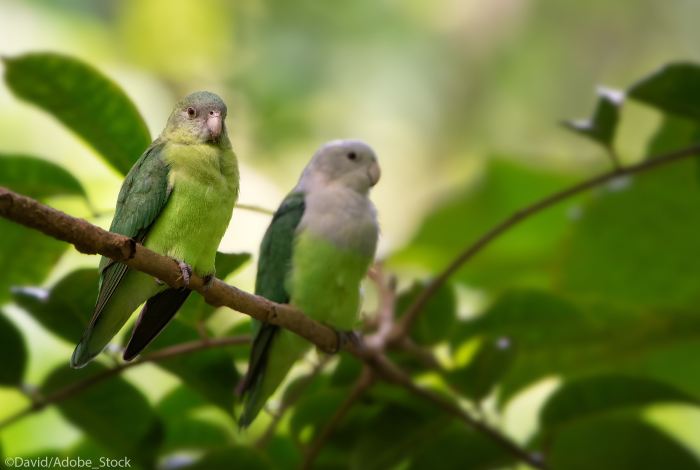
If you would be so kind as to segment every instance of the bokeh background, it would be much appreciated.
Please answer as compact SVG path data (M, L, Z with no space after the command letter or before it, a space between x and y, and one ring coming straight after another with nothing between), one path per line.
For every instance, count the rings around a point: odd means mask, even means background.
M381 183L372 191L382 229L378 255L398 277L400 288L435 274L479 234L513 210L567 184L609 169L610 163L603 149L558 125L561 119L588 116L596 103L596 86L624 89L667 62L700 60L700 4L692 0L555 0L347 0L328 2L313 0L179 1L159 0L0 0L0 55L10 57L34 51L62 52L90 63L120 85L139 108L153 136L161 131L175 103L188 93L203 89L218 93L228 105L228 132L241 164L241 203L275 209L318 147L328 140L353 137L373 145L383 170ZM579 260L570 248L590 249L571 230L590 202L579 198L543 215L505 237L458 274L454 282L460 322L480 314L504 293L515 288L539 289L589 299L607 298L614 307L642 306L652 316L655 306L698 313L700 287L689 280L697 269L670 261L656 271L654 254L659 246L650 244L620 260L594 256ZM49 205L108 228L122 177L96 156L93 150L48 114L19 100L4 85L0 87L0 153L34 155L63 166L80 180L89 197L49 197ZM33 455L45 449L67 449L82 439L80 430L49 408L0 431L2 456ZM8 298L2 311L21 329L30 350L27 387L36 386L56 367L67 361L74 345L48 332ZM519 388L501 415L504 429L523 443L533 434L540 406L561 382L555 366ZM252 292L258 246L270 216L237 209L220 251L253 253L253 260L227 280ZM651 108L626 102L616 144L622 162L639 161L662 116ZM700 413L691 404L646 408L643 417L677 438L693 455L700 456ZM147 365L130 370L125 377L155 404L180 382L154 365ZM700 373L696 366L666 374L666 362L636 350L625 370L652 370L688 391L700 388L687 377ZM47 288L78 267L97 267L98 258L81 255L70 247L37 286ZM0 421L28 405L26 394L0 386ZM600 274L632 259L633 272L655 271L657 276L635 290L629 273ZM208 323L212 331L224 331L243 319L238 314L220 311ZM433 345L447 365L457 360L444 343ZM612 346L589 360L602 362L620 354ZM678 219L642 221L638 233ZM607 324L598 333L610 342L618 328ZM696 361L698 357L676 351L671 362ZM371 311L375 301L372 286L367 286L365 310ZM535 327L546 343L550 322ZM247 443L228 422L234 441ZM697 348L697 338L685 338L683 344ZM606 224L616 215L604 214L597 223ZM687 280L678 290L676 274ZM4 289L14 281L6 278L0 285ZM628 181L609 191L625 190ZM695 251L677 256L688 260Z

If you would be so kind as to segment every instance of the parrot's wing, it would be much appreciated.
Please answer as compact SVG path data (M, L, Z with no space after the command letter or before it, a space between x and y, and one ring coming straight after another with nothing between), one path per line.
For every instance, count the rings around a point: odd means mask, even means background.
M168 182L169 169L161 155L166 144L157 139L144 153L128 173L119 193L116 210L111 226L110 231L133 238L139 243L143 242L148 231L166 203L170 193ZM103 256L98 269L101 274L99 290L99 295L91 321L85 333L86 335L104 308L127 271L128 267Z
M291 298L285 287L285 280L291 267L293 244L295 231L305 211L304 193L291 193L283 202L275 214L271 223L266 232L261 245L256 282L255 293L277 303L288 303ZM265 368L267 355L278 327L268 323L253 319L252 323L253 343L248 371L237 388L237 393L242 394L250 390L248 405L255 402Z

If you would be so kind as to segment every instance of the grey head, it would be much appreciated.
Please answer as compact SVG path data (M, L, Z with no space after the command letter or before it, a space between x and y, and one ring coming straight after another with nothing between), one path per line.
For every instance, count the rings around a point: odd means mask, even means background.
M228 140L225 124L225 120L227 113L227 107L221 98L212 92L204 91L198 91L188 95L176 104L170 116L164 132L171 139L180 143L189 144L212 142L217 143Z
M308 192L333 185L344 186L366 195L371 188L378 182L381 172L376 155L371 147L363 141L352 139L337 140L326 143L318 150L302 174L297 189Z

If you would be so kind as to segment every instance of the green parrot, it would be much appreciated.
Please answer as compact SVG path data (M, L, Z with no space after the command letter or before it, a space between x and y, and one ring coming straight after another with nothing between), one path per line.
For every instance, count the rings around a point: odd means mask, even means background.
M356 320L361 302L360 284L374 258L379 230L375 208L369 197L369 191L379 180L380 170L375 153L367 144L357 140L341 140L327 143L318 150L302 174L298 184L285 199L275 214L261 244L255 290L256 294L278 303L287 303L299 308L309 317L341 332L351 330ZM248 394L239 425L245 428L253 421L268 399L276 390L294 364L311 347L310 343L290 331L271 324L253 320L253 343L248 372L237 388L239 394Z
M214 281L216 251L229 224L239 191L239 174L238 163L227 134L225 123L227 108L221 98L212 92L200 91L187 96L175 106L163 131L128 172L120 191L110 231L130 237L155 252L178 261L186 287L192 271L208 278L208 289ZM172 289L152 277L102 256L99 267L100 274L99 294L91 321L71 358L71 367L81 368L102 352L138 306L145 302L123 356L128 361L137 356L167 325L191 293L189 289Z

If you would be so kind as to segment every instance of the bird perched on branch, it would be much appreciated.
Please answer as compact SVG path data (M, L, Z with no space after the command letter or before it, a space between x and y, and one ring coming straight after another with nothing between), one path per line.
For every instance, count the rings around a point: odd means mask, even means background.
M215 93L200 91L187 96L175 106L163 131L129 171L119 193L116 210L110 231L131 237L153 251L176 260L180 266L186 287L192 271L209 278L209 288L214 281L216 252L230 221L239 190L239 174L238 163L227 134L225 123L227 107ZM91 321L71 358L71 367L81 368L102 352L138 306L145 302L123 356L128 361L137 356L166 326L189 296L192 291L171 288L150 276L103 257L99 266L100 278L99 295Z
M366 144L357 140L340 140L327 143L318 150L302 174L299 182L279 207L262 241L256 282L255 293L278 303L288 303L301 309L309 317L342 332L351 330L356 320L360 304L360 284L372 262L375 254L379 230L375 208L369 197L369 191L380 179L380 168L373 150ZM294 364L311 347L310 343L290 331L271 324L253 320L253 344L248 372L239 385L238 392L248 394L240 425L245 428L253 421L265 403L278 387Z

